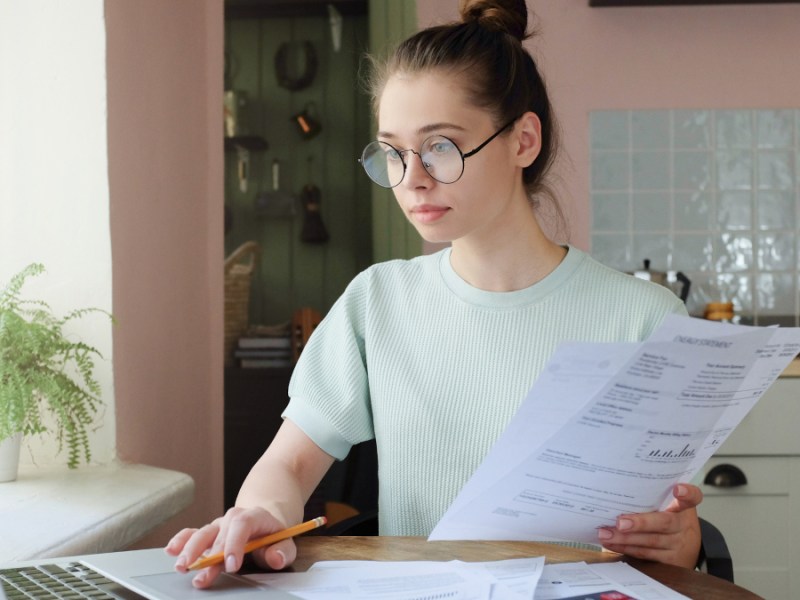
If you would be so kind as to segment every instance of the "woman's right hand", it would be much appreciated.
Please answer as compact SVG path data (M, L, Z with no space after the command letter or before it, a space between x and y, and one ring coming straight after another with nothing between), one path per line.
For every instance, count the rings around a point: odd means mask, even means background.
M262 508L246 508L233 507L225 515L198 529L187 528L176 534L165 547L166 553L177 557L175 567L178 572L188 573L188 566L204 554L223 553L225 562L202 569L191 581L196 588L208 588L223 570L227 572L234 572L240 569L243 561L244 547L249 540L285 529L287 525ZM262 567L278 570L285 568L295 560L297 551L293 539L287 539L266 547L254 550L251 554L257 564Z
M299 428L290 419L286 419L266 451L253 467L244 482L235 502L241 506L230 509L225 515L198 529L184 529L171 539L165 549L168 554L177 557L176 570L186 572L191 564L204 553L210 554L223 553L225 561L202 570L193 579L194 587L208 588L222 571L234 572L241 568L245 544L249 541L284 529L302 520L306 502L335 459L323 451ZM293 539L288 539L256 550L251 553L258 567L279 570L291 565L296 558L297 550Z

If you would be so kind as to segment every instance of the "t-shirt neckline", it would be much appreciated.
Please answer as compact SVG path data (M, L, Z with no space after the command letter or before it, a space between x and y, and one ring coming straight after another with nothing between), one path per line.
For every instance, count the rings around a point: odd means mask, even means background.
M445 284L457 297L470 304L488 308L513 308L542 301L564 283L577 268L586 255L581 251L571 246L566 246L567 252L564 258L553 271L537 282L526 288L508 292L499 292L483 290L475 287L464 280L453 270L450 259L452 247L446 248L439 253L439 272Z

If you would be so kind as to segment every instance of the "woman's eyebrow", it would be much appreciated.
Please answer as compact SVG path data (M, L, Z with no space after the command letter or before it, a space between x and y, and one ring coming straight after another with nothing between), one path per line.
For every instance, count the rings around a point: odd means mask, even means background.
M436 131L446 129L461 131L465 131L465 128L457 124L445 122L439 122L426 125L417 130L417 134L424 134ZM388 139L392 139L396 137L393 133L385 131L377 131L376 137Z

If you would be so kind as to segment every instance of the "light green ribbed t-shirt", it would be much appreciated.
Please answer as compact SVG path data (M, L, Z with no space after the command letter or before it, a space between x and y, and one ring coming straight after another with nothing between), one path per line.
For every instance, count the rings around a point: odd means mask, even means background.
M563 341L638 341L646 339L668 313L687 314L683 303L668 289L606 267L572 246L565 258L551 274L527 289L511 292L488 292L470 286L450 268L450 249L407 261L397 260L371 266L354 279L312 335L294 371L289 388L290 402L283 415L304 430L324 451L339 459L344 458L353 444L376 438L379 466L379 526L381 535L428 535L508 423L555 348Z

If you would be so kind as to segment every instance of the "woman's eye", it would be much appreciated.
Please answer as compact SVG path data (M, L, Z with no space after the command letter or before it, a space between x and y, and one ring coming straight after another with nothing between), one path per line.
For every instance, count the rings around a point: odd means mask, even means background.
M401 157L400 153L396 150L392 148L385 150L386 161L400 161Z
M454 144L447 140L434 141L430 146L430 151L436 154L443 154L452 151L454 148Z

